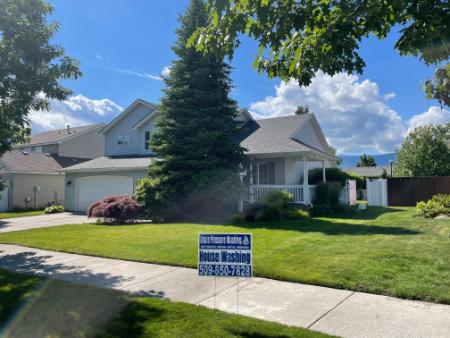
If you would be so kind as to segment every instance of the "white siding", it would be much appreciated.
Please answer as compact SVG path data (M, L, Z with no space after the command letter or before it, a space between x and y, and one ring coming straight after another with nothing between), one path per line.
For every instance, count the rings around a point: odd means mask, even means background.
M138 123L151 113L151 109L143 105L138 105L134 110L130 112L110 130L106 134L105 143L106 141L106 155L109 156L132 155L142 155L150 153L144 149L145 131L145 127L138 130L133 129ZM117 140L119 136L125 136L129 136L129 144L118 145ZM152 124L153 119L146 125Z
M294 138L312 147L321 151L326 152L322 143L316 131L311 123L311 120L307 122L307 123L299 132Z

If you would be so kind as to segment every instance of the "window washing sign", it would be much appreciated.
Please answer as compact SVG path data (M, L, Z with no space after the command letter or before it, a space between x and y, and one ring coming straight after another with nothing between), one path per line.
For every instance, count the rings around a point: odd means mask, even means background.
M252 260L252 234L199 234L198 266L198 275L203 276L230 277L251 277L253 273Z

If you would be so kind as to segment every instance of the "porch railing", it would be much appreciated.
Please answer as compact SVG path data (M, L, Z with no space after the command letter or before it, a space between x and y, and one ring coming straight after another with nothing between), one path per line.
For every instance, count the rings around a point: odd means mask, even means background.
M252 203L265 194L272 191L286 191L292 194L293 198L293 202L298 203L305 203L303 192L303 185L250 185L250 202ZM309 185L308 188L309 201L311 201L314 194L315 185Z

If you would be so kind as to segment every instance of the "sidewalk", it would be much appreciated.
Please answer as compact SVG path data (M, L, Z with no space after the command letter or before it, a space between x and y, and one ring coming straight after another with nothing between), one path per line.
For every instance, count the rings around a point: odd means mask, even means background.
M201 305L233 313L238 311L237 301L239 297L239 314L280 323L308 328L343 337L450 337L450 306L423 302L404 300L383 296L295 283L282 282L263 278L240 279L238 292L236 279L218 278L214 292L215 280L209 277L198 277L195 269L149 264L40 250L17 246L0 244L0 267L18 272L38 274L73 282L111 288L144 295Z

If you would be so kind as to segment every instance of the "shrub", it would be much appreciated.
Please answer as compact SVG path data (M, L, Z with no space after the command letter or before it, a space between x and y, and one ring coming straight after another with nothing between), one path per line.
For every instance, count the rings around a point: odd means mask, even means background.
M65 210L64 206L60 205L53 205L49 206L44 209L44 213L47 214L61 213L65 212Z
M365 179L362 177L351 173L351 174L345 172L340 169L335 167L326 168L326 182L339 182L343 186L345 185L346 181L350 179L352 180L356 180L357 189L366 189L365 183ZM321 183L323 183L322 178L322 168L314 168L309 171L309 177L308 175L310 185L315 185Z
M273 191L264 195L246 210L245 217L246 221L270 221L291 218L301 218L300 213L295 211L296 210L291 205L293 198L292 194L284 191Z
M223 169L216 169L199 172L189 179L189 183L178 191L169 191L163 182L159 178L148 177L140 180L137 186L135 196L136 200L141 204L145 212L150 215L152 219L165 220L202 220L228 220L237 209L239 198L245 193L245 187L238 175L235 171Z
M444 194L439 194L432 197L431 200L426 201L418 202L416 206L416 211L418 215L421 215L427 218L433 218L440 215L445 215L450 216L450 195Z
M297 207L293 207L285 211L284 216L284 218L293 220L294 219L306 219L310 217L309 212L303 209Z
M322 182L316 185L315 196L313 202L313 206L312 213L315 215L325 215L334 213L342 209L342 206L340 202L340 194L342 189L342 185L337 182Z
M115 222L123 224L124 223L132 222L138 218L139 218L141 209L140 206L133 197L126 195L120 195L116 196L109 196L102 199L94 203L89 207L88 214L88 218L96 217L101 218L110 223Z

